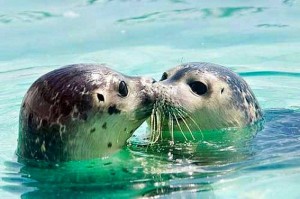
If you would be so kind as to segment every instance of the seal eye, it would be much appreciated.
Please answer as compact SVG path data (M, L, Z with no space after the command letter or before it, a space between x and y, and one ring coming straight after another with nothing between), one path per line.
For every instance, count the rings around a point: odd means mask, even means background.
M166 80L168 78L168 74L165 72L164 72L160 80L161 81Z
M208 90L207 86L203 83L199 81L196 81L189 83L189 85L193 92L197 94L197 95L201 95L205 94Z
M126 97L128 94L128 89L126 83L123 81L121 81L119 85L119 92L122 97Z
M104 96L101 94L97 93L97 97L99 101L104 101Z

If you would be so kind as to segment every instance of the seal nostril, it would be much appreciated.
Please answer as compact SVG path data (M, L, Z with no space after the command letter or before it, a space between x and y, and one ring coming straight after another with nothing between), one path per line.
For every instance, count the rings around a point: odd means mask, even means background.
M153 79L152 84L157 82L158 81L154 80Z
M104 103L104 96L103 95L98 93L97 96L97 97L99 101L103 101Z

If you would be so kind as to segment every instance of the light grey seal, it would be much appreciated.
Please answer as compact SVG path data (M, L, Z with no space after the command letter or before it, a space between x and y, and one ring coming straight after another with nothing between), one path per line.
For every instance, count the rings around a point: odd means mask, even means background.
M35 81L28 90L23 100L20 112L19 127L19 133L17 154L21 159L30 160L36 160L50 162L60 162L74 160L79 160L106 156L116 151L125 145L126 141L139 126L150 116L153 105L153 99L147 94L153 82L153 78L126 76L113 70L102 64L77 64L60 68L44 75Z
M247 83L238 75L227 68L222 66L210 63L195 62L182 64L163 73L161 80L153 85L153 90L157 99L150 121L153 132L151 141L157 140L162 136L162 132L166 132L172 136L174 131L180 132L186 138L189 136L195 139L192 132L196 131L201 132L205 130L212 130L228 128L240 128L254 124L262 119L262 111L253 93Z

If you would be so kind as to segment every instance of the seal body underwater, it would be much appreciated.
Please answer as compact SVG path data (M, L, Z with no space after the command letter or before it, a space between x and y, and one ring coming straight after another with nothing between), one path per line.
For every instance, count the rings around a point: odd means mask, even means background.
M214 130L235 127L245 127L254 124L262 119L262 111L253 93L245 80L227 68L216 64L199 62L192 62L179 65L163 73L161 80L153 85L155 94L157 99L151 118L151 128L156 132L155 139L159 139L159 134L164 131L180 131L185 136L183 132L188 132L208 130Z
M50 162L58 162L94 158L106 156L116 151L125 145L126 141L151 113L153 102L147 91L152 85L153 79L144 77L130 77L114 71L103 64L77 64L63 67L50 72L37 79L31 86L27 92L23 100L20 112L18 145L17 154L22 160L36 160Z

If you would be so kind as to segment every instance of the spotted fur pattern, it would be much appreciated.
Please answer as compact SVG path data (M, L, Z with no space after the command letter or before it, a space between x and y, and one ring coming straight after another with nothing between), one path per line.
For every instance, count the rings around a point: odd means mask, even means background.
M140 77L128 77L112 70L104 65L82 64L77 64L64 67L50 72L44 75L34 82L27 92L23 100L20 112L18 146L17 153L19 157L23 159L38 160L50 162L58 162L91 158L102 157L107 155L117 150L125 145L126 141L133 133L151 113L153 101L148 94L148 90L151 85L153 80L148 78ZM129 93L127 97L119 96L118 91L118 85L121 80L127 82Z

